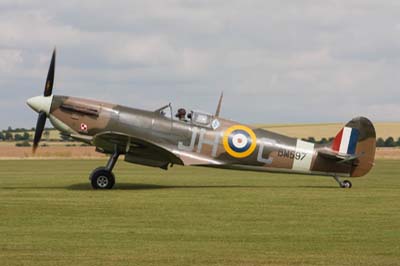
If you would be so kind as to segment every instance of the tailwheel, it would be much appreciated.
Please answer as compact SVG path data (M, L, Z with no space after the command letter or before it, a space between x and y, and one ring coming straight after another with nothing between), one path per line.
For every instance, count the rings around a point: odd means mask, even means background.
M93 189L110 189L114 186L115 182L115 178L114 174L105 167L99 167L95 169L94 169L89 178L90 178L91 184Z
M344 180L341 184L341 187L344 188L351 188L352 187L352 183L349 181L348 180Z
M333 177L337 182L341 188L350 188L352 187L352 183L349 181L348 180L340 181L339 176L335 175Z

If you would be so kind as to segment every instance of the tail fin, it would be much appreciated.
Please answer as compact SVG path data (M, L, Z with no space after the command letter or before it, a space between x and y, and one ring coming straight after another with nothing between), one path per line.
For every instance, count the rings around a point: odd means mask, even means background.
M336 136L332 144L332 150L339 153L339 154L354 155L356 151L356 148L359 136L359 132L358 128L354 128L346 126L342 128Z
M332 143L331 149L339 154L345 155L356 156L357 158L353 163L351 172L351 176L354 177L362 176L368 173L373 166L376 146L376 135L374 127L370 120L364 117L356 117L349 122L338 133Z

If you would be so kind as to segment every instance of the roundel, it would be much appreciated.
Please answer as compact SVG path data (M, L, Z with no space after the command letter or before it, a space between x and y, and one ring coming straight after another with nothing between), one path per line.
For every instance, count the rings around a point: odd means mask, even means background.
M238 158L243 158L248 156L255 150L256 146L256 137L253 131L249 128L245 126L240 125L236 125L230 127L224 132L223 143L225 149L227 153L233 157Z

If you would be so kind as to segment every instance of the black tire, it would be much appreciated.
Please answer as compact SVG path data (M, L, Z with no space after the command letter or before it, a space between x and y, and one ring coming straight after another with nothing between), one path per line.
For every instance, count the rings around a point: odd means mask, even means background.
M345 179L342 183L341 187L344 188L351 188L352 187L352 183L350 181L346 180Z
M93 189L110 189L114 186L115 182L115 177L113 173L109 171L104 167L98 167L92 171L89 178Z

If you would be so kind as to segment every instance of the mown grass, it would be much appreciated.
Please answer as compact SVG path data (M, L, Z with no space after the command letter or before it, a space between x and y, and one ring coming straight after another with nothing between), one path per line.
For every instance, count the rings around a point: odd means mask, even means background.
M400 196L399 161L378 161L375 168L367 177L353 180L353 188L349 190L339 189L333 179L321 177L229 171L216 169L175 167L168 171L137 166L119 162L115 170L118 184L113 191L92 191L86 177L93 167L104 164L104 161L46 160L31 161L0 161L0 265L247 265L400 265Z

